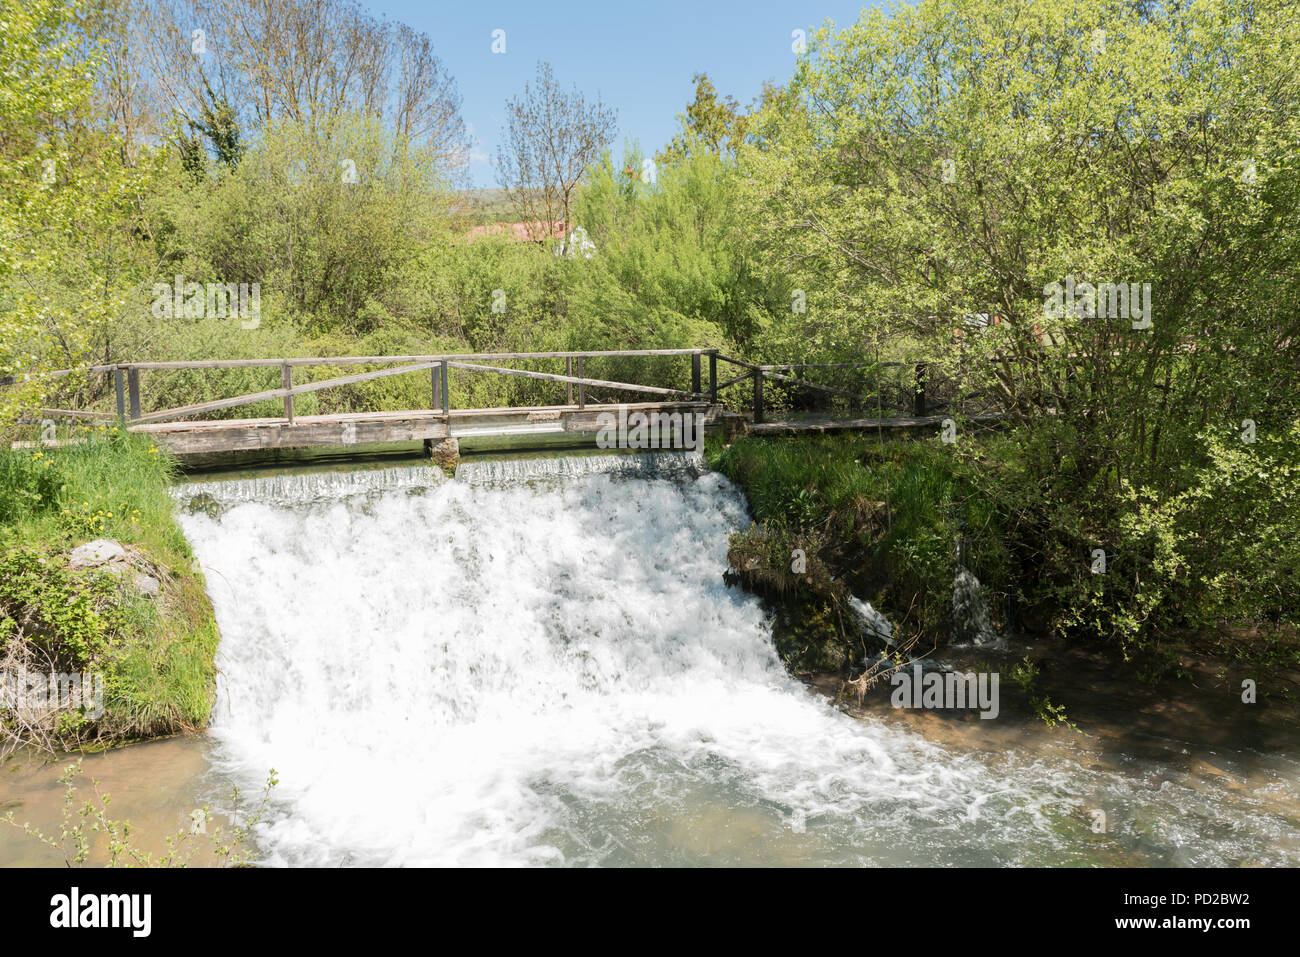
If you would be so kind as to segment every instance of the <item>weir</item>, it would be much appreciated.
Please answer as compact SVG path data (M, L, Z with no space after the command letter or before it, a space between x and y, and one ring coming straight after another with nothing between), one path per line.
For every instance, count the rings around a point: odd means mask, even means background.
M913 736L854 721L789 676L772 647L769 619L756 598L723 583L728 536L750 522L742 494L693 453L640 454L462 464L453 479L431 469L372 470L178 486L181 502L204 496L221 507L182 509L182 524L201 561L221 631L219 695L212 727L217 766L251 790L273 765L281 780L278 809L260 836L269 863L620 863L697 861L699 843L727 831L718 814L747 835L737 859L779 863L792 854L828 860L923 859L921 845L900 841L894 826L903 807L927 807L937 825L960 826L968 788L985 789L996 804L1017 792L967 759L947 757ZM853 839L829 843L823 829L848 827ZM797 818L812 836L791 829Z

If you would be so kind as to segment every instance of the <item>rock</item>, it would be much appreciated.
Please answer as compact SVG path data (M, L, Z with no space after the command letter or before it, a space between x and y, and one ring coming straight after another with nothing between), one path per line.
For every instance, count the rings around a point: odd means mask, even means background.
M155 578L151 576L142 574L137 574L133 581L134 588L142 594L149 598L157 597L160 593L161 583Z
M454 437L448 437L435 444L430 441L429 447L430 454L435 463L445 472L449 474L454 474L459 460L459 446L458 439Z
M879 639L889 646L895 646L896 642L893 636L893 628L892 623L867 602L862 601L855 596L850 595L848 603L852 614L861 632L866 636Z
M70 555L70 568L79 569L96 567L112 562L128 562L128 557L126 551L121 545L113 541L101 539L83 544L73 549Z

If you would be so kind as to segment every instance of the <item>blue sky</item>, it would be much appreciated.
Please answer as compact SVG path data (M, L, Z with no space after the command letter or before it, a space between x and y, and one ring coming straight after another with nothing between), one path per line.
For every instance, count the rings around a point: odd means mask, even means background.
M463 115L476 139L469 173L476 188L497 186L489 157L494 153L504 118L504 103L534 77L537 60L550 61L562 86L578 85L589 97L597 94L618 111L619 131L615 147L634 137L650 152L670 140L677 127L676 117L693 96L692 75L707 72L718 91L747 105L759 93L763 80L785 82L794 66L791 31L819 25L828 18L842 27L856 20L863 3L844 0L750 0L746 2L611 0L604 2L445 2L441 0L361 0L374 16L407 23L432 37L437 54L455 78L463 98ZM492 30L506 30L506 54L492 54Z

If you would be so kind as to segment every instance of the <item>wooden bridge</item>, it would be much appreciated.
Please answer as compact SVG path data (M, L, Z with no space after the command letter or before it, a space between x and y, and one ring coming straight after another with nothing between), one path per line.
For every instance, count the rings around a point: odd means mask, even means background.
M842 429L914 428L938 425L943 415L928 415L924 364L916 364L907 402L911 415L868 418L765 422L764 383L775 382L832 395L866 398L850 391L807 381L789 374L800 369L841 369L873 363L758 365L720 354L716 349L638 350L256 359L123 363L50 373L57 378L81 373L111 377L117 413L41 408L40 419L71 419L88 422L122 421L130 431L150 435L161 446L182 457L237 451L418 442L431 446L466 437L574 433L574 438L599 431L602 413L698 413L708 428L761 432ZM142 393L143 377L167 372L279 368L281 387L183 406L145 411ZM428 376L428 408L305 415L295 413L296 397L394 376ZM565 402L558 404L496 408L453 408L449 383L451 373L516 377L564 385ZM587 360L679 357L690 362L690 387L683 389L590 377L584 374ZM378 369L294 385L294 371L327 366L383 366ZM256 418L201 418L210 414L269 401L281 403L282 415ZM751 388L748 414L725 411L719 396L723 391L743 383ZM539 362L563 363L563 373L509 367L509 363ZM719 362L741 369L740 375L719 382ZM612 393L632 393L642 401L613 401ZM914 364L878 363L895 367Z

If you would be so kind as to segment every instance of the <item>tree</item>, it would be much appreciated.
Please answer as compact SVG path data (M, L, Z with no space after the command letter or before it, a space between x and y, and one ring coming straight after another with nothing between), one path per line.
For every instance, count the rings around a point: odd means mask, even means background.
M708 74L700 73L694 76L695 95L684 114L678 114L684 128L659 155L661 163L670 163L684 158L692 147L702 147L716 153L725 151L733 154L744 138L747 120L734 97L719 98Z
M539 61L535 86L526 85L523 94L506 102L507 122L496 163L499 180L520 217L527 222L542 222L547 232L558 221L568 233L575 191L586 175L590 166L612 140L616 129L616 112L598 100L590 104L576 86L567 94L558 84L550 64Z
M239 140L250 140L266 125L285 119L329 136L329 125L341 114L363 113L380 119L422 151L434 154L447 172L464 168L468 145L457 85L435 53L431 38L403 24L374 18L349 0L98 0L107 4L124 4L130 12L124 23L116 19L110 48L130 78L113 83L114 101L125 114L128 90L137 101L143 89L158 106L155 115L131 128L137 137L167 136L173 117L214 130L208 134L213 152L226 162L237 153Z
M106 347L108 332L119 315L127 288L134 284L129 258L122 249L134 223L134 205L146 187L153 168L146 163L133 170L124 166L120 139L104 132L92 106L92 90L103 58L94 51L86 56L80 26L86 5L55 0L0 0L0 21L6 25L0 48L0 221L0 375L29 375L17 388L0 391L0 417L8 421L16 411L41 405L56 383L40 375L48 370L85 365Z
M787 275L807 291L808 309L782 323L782 343L820 358L858 358L878 347L921 350L975 389L991 389L1022 425L1018 453L1025 462L1004 502L1034 513L1015 524L1040 549L1029 566L1039 580L1059 573L1077 615L1103 595L1094 630L1130 635L1202 603L1196 590L1173 593L1171 583L1239 581L1244 548L1221 549L1215 519L1243 515L1259 542L1255 594L1294 595L1296 582L1281 556L1295 557L1300 533L1288 502L1300 450L1287 435L1300 410L1300 217L1299 22L1285 0L1202 0L1191 4L1064 0L1009 6L989 0L925 0L887 15L871 10L844 32L819 31L782 100L753 120L741 160L750 187L748 213L772 275ZM1087 576L1076 559L1098 543L1114 543L1122 557L1107 575ZM1272 492L1252 491L1229 476L1268 475ZM1239 437L1245 420L1271 438L1251 445Z

